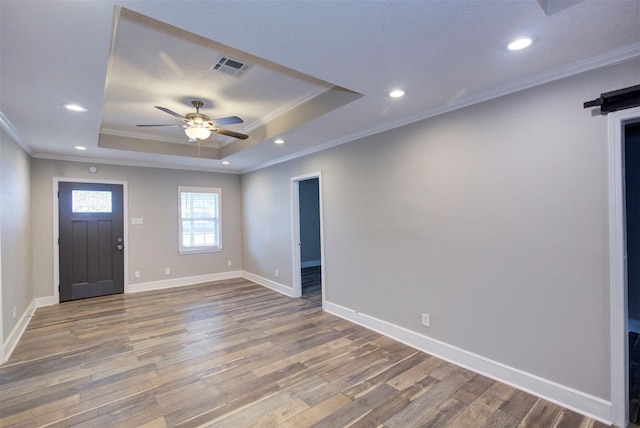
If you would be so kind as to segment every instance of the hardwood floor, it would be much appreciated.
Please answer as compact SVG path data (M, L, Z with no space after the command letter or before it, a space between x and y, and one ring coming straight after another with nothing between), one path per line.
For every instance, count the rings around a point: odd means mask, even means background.
M302 297L318 304L322 306L322 297L321 266L314 266L314 267L301 268Z
M606 426L566 409L421 352L324 312L315 302L289 298L245 280L237 279L193 286L77 301L38 309L9 361L0 367L0 427L74 426L129 427L202 426L235 427L486 427L573 427L598 428Z

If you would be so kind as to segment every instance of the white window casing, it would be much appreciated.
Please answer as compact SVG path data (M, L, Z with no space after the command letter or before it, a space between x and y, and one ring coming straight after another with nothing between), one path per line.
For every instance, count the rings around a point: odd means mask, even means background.
M221 189L209 187L178 186L178 200L179 254L187 254L222 251L221 226Z

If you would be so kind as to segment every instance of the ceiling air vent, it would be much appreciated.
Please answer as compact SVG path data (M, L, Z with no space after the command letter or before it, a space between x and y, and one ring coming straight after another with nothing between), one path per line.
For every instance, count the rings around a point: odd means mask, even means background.
M249 71L252 65L227 56L221 55L216 61L209 69L213 71L218 71L232 76L238 78L242 77L245 73Z

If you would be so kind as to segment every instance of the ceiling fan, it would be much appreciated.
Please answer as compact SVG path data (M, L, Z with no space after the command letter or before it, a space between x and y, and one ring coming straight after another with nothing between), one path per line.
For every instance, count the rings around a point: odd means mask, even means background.
M203 101L193 100L192 104L196 110L196 113L189 113L183 116L167 108L159 106L153 106L164 112L183 120L186 124L135 125L139 127L180 127L185 129L185 133L189 138L189 142L198 142L209 138L212 132L244 140L248 138L248 135L220 128L217 126L224 125L243 123L242 119L236 116L232 116L215 119L210 119L210 117L201 113L200 110L203 106Z

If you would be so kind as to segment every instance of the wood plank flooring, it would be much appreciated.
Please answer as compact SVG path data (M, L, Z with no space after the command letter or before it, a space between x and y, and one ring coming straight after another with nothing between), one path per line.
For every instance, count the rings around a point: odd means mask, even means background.
M403 427L568 427L601 428L605 425L513 388L418 351L393 340L322 311L316 303L303 299L292 299L240 278L193 286L77 301L38 309L9 361L0 367L0 426L5 427L197 427Z
M314 266L301 269L302 297L320 305L322 304L322 297L321 266Z

